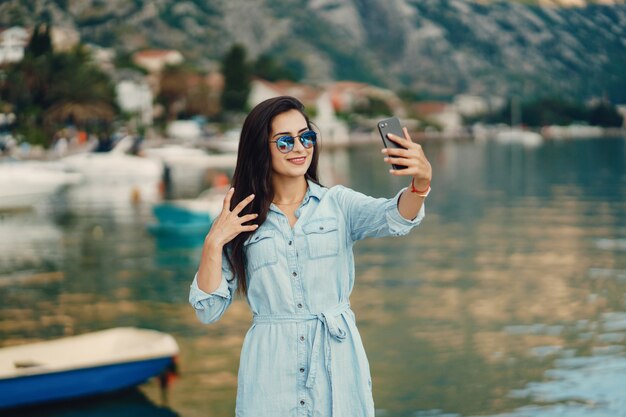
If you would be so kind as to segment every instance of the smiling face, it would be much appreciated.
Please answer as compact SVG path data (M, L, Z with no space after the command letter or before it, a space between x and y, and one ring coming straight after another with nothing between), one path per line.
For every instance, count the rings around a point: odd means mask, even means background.
M294 145L293 150L284 154L279 151L275 143L268 143L270 150L273 175L288 177L303 177L311 164L314 150L314 146L306 150L298 138L296 138ZM270 137L270 141L274 141L283 135L297 136L309 129L306 121L303 115L297 110L293 109L279 114L272 120Z

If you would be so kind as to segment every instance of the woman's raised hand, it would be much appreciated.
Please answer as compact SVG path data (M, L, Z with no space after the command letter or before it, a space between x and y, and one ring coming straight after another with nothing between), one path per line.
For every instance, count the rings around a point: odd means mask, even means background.
M254 198L254 194L250 195L237 204L232 211L230 210L231 200L235 188L231 188L225 196L222 210L216 219L214 220L210 230L205 240L211 243L222 247L236 237L239 233L257 230L258 226L255 224L247 225L242 224L252 220L259 216L256 213L239 216L241 212Z
M389 138L403 147L405 149L387 148L382 149L381 152L386 155L384 161L390 164L402 165L408 167L405 169L390 169L390 174L398 176L413 176L416 186L421 189L429 186L432 176L432 168L420 145L412 141L407 129L403 127L404 138L398 136L393 134L388 134Z

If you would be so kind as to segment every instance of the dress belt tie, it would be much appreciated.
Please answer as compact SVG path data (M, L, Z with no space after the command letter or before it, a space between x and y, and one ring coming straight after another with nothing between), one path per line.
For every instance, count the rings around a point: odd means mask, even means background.
M298 322L312 320L317 320L313 344L309 373L306 382L306 387L311 388L314 386L317 374L317 367L319 353L322 342L323 327L326 331L324 344L325 352L324 358L327 371L330 377L332 405L334 410L334 392L332 379L331 357L332 353L330 336L338 342L343 342L347 335L346 331L338 326L337 317L350 309L350 304L346 302L337 305L320 313L312 314L253 315L253 323L269 323Z

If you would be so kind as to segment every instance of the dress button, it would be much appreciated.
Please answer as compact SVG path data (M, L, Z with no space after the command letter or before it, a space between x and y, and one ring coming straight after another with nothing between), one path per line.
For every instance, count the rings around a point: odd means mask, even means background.
M292 241L291 240L288 242L289 246L293 245L292 244Z
M303 373L304 373L305 369L304 368L300 368L300 372Z
M320 226L319 229L320 230L324 230L324 227Z
M303 341L305 340L304 336L300 336L300 340Z
M297 272L293 271L295 272L292 272L292 274L295 278L297 276Z
M298 303L297 306L298 308L302 308L304 306L300 303Z
M305 401L303 400L301 400L300 403L301 405L305 405Z

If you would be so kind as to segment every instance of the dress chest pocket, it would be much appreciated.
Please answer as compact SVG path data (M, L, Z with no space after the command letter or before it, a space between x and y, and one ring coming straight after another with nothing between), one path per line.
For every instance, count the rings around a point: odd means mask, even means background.
M247 266L250 271L255 271L260 268L274 264L277 262L275 231L271 230L258 230L255 234L251 235L244 243L244 248L246 255Z
M333 256L337 256L339 248L339 237L338 222L336 218L328 217L314 220L306 224L303 228L307 243L309 256L312 259L328 257Z

